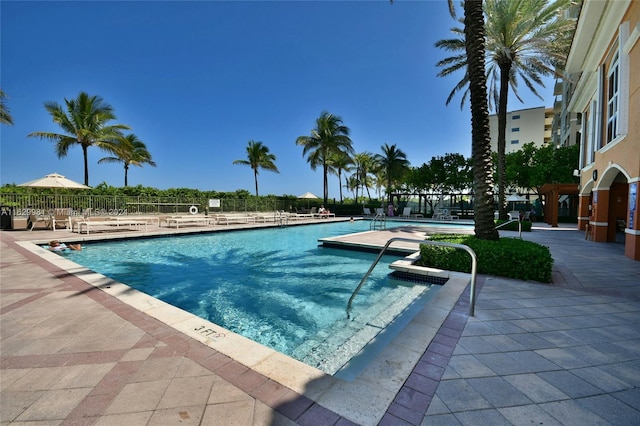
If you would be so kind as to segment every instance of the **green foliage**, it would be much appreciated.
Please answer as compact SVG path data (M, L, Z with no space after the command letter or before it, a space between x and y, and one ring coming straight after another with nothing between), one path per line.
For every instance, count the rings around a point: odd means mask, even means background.
M551 282L553 261L548 247L533 242L512 238L501 238L497 240L481 240L472 235L433 235L429 239L433 241L437 241L467 245L476 253L478 264L477 273L524 280L532 280L546 283ZM471 273L471 258L465 251L453 248L423 244L420 248L421 256L417 265L467 273Z
M579 153L579 145L557 148L552 145L537 147L531 142L524 145L521 150L506 154L505 159L507 185L523 188L538 189L547 183L578 183L578 178L573 175L573 170L578 167Z

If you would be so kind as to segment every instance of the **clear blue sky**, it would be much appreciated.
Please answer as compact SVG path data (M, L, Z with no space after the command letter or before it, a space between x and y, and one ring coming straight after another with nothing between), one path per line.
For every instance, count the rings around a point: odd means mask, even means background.
M8 103L15 125L1 127L1 183L22 183L55 171L80 182L84 179L81 148L73 147L67 157L58 160L52 142L25 136L34 131L61 132L43 106L47 100L63 104L83 91L101 97L114 107L118 123L128 124L149 149L158 167L130 168L129 184L165 188L186 187L217 191L254 190L253 172L248 166L232 165L233 160L245 159L248 140L262 141L276 155L279 174L260 170L259 194L297 195L310 191L322 196L322 171L312 171L295 142L298 136L309 134L322 110L341 116L350 130L355 151L379 153L382 144L396 144L416 167L435 157L454 151L470 157L471 147L469 106L459 109L460 97L445 107L446 96L460 77L437 78L436 62L449 55L433 46L437 40L450 37L450 28L456 24L449 15L446 1L388 1L188 2L16 2L0 1L1 25L0 85L9 97ZM124 172L121 164L96 164L106 154L95 147L89 150L89 183L123 186ZM521 88L525 103L510 102L510 110L553 105L552 82L548 79L547 89L541 89L544 102ZM339 197L337 177L329 177L329 197Z

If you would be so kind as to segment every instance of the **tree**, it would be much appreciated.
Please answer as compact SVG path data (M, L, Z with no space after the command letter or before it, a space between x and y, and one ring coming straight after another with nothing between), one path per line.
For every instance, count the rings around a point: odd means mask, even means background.
M340 192L339 190L340 199L340 203L343 204L342 183L342 171L349 172L352 168L353 160L349 154L341 151L341 152L332 154L330 158L331 169L338 177Z
M541 77L554 74L556 69L562 69L569 50L575 23L563 17L562 12L570 5L570 0L556 0L552 2L545 0L486 0L484 12L487 17L486 31L487 75L490 80L489 101L491 106L496 106L498 118L498 204L501 218L506 218L505 187L505 165L504 165L508 92L510 86L518 100L522 101L517 91L518 80L522 80L532 93L542 99L536 90L535 85L544 86ZM443 68L437 76L446 76L467 66L467 55L459 53L466 50L464 38L437 41L436 46L459 54L440 61L437 65ZM465 73L464 77L456 85L447 99L447 105L457 91L463 91L461 108L468 93L469 74ZM458 28L453 28L453 33L460 35L464 33Z
M343 152L349 154L353 154L352 142L348 135L350 131L348 127L344 126L342 118L324 111L316 121L316 126L311 132L311 136L301 136L296 139L296 144L303 146L303 156L307 154L307 161L313 170L320 166L323 170L324 203L328 204L328 176L331 166L331 156L338 153Z
M50 140L56 143L56 152L59 159L66 156L70 147L77 144L82 147L84 160L84 184L89 186L88 157L87 152L89 147L94 146L104 149L108 149L112 141L121 135L121 130L130 130L128 126L121 124L109 125L108 123L116 118L112 107L97 96L91 96L82 91L77 98L69 100L65 99L66 111L58 104L54 102L45 102L45 109L51 114L54 123L58 124L66 134L62 134L47 132L33 132L27 136Z
M155 168L156 164L152 159L152 157L144 143L138 139L135 134L130 134L125 136L121 135L116 138L110 145L105 146L105 149L116 155L112 157L105 157L99 160L98 163L123 163L124 167L124 186L128 187L128 170L130 165L141 167L145 163Z
M409 161L406 158L406 154L401 150L397 148L396 144L391 145L385 144L381 146L382 154L376 154L374 157L380 168L384 173L386 184L386 190L388 198L388 202L392 203L392 197L393 185L400 180L407 171L410 165Z
M497 240L499 236L494 224L493 203L493 187L488 108L484 57L485 53L485 40L484 19L481 0L465 0L464 5L465 16L464 20L465 48L467 58L467 72L469 84L472 124L472 148L474 191L474 208L475 236L480 239L487 240ZM450 10L453 11L452 6L450 2Z
M376 164L373 155L369 152L364 152L356 154L353 157L356 173L355 173L358 184L362 189L363 198L365 189L369 200L371 200L370 190L371 184L371 180L370 173L374 172L376 168Z
M273 154L269 153L269 148L259 141L249 140L248 145L246 148L247 156L247 160L235 160L233 164L249 165L254 172L256 196L258 196L258 172L259 168L279 173L278 169L274 162L277 157Z
M13 119L10 113L5 101L8 97L4 91L0 89L0 123L11 125L13 125Z

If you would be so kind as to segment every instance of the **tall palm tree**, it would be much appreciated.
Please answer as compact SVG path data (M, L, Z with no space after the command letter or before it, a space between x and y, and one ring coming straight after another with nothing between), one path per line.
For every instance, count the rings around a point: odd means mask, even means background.
M152 159L152 157L145 144L134 134L130 134L125 136L120 135L108 146L104 148L116 156L110 157L105 157L99 160L98 163L123 163L124 167L124 186L128 187L128 171L130 165L141 167L145 163L155 168L156 164Z
M563 12L570 4L570 0L557 0L550 2L546 0L485 0L484 13L487 17L486 32L486 72L490 81L489 98L489 106L497 108L498 124L498 203L501 218L506 218L505 192L506 188L504 162L506 146L506 125L508 93L510 87L517 99L522 101L517 90L518 80L522 80L532 93L542 99L536 89L536 85L544 87L541 77L555 74L555 69L561 69L569 50L575 23L563 17ZM467 64L466 46L463 31L458 28L451 29L459 38L437 41L436 46L457 54L437 63L442 69L438 76L447 76L454 72L465 68ZM463 91L461 108L468 94L469 73L467 72L454 88L447 99L447 105L457 92Z
M82 91L77 98L69 100L65 99L66 111L58 104L54 102L45 103L46 110L51 114L54 123L58 124L66 134L62 134L47 132L31 132L28 137L37 137L50 140L56 143L56 152L59 159L66 156L70 147L76 144L80 145L83 151L84 163L84 184L89 186L88 157L87 152L89 147L94 146L101 148L108 148L112 140L120 136L122 130L130 130L128 126L121 124L109 125L108 123L116 118L112 107L99 96L91 96Z
M342 181L341 179L343 171L348 172L352 169L353 161L352 157L347 153L342 151L334 154L330 157L330 163L332 167L333 172L338 176L340 191L340 203L343 203L342 185Z
M5 101L8 97L4 91L0 89L0 123L6 124L13 125L13 119L10 113Z
M356 170L357 179L362 189L363 197L366 188L368 199L371 200L370 190L371 182L370 174L375 172L377 166L373 154L369 152L363 152L354 155L354 163Z
M472 124L472 151L474 182L474 233L477 238L487 240L497 240L499 236L494 224L493 213L493 187L490 137L488 107L485 69L485 35L482 2L477 0L464 0L464 21L465 49L467 57L467 72L469 84ZM450 0L450 10L453 15L453 8Z
M296 139L296 144L303 146L303 156L307 154L307 161L313 170L320 166L323 168L324 204L328 204L328 176L331 166L331 155L342 152L349 154L353 154L352 142L348 135L350 131L348 127L344 126L342 118L324 111L316 121L316 126L311 132L311 136L301 136Z
M278 173L280 172L274 162L276 160L276 156L269 152L269 148L259 141L249 140L246 148L247 156L247 160L235 160L233 164L249 165L254 172L255 187L256 195L258 197L258 172L260 168Z
M409 169L410 163L406 158L406 154L401 150L397 148L396 144L391 145L385 144L381 146L382 154L375 154L375 159L384 173L386 180L386 190L388 198L388 202L392 203L392 192L393 184L400 180L405 172Z

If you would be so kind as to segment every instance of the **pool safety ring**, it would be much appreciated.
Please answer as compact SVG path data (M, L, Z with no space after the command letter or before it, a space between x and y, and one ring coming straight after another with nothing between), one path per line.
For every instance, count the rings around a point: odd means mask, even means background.
M192 206L189 208L189 212L193 215L197 214L198 212L198 208L196 206Z

